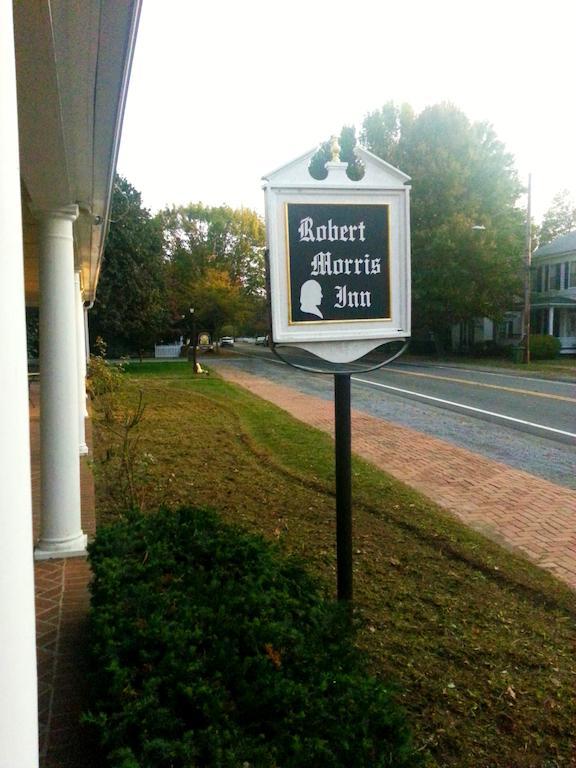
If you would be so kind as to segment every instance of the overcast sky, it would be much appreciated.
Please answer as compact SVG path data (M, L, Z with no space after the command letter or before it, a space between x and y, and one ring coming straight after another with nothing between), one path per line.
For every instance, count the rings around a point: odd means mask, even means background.
M351 0L347 2L318 0L144 0L126 113L118 169L142 194L144 202L153 212L167 204L198 202L264 209L260 177L318 145L346 125L360 125L364 116L390 100L410 103L416 111L445 100L459 106L471 120L488 120L515 159L522 181L532 172L533 212L538 221L556 193L567 187L576 197L576 57L575 42L576 2L565 0L530 3L525 0L485 0L481 4L464 0Z

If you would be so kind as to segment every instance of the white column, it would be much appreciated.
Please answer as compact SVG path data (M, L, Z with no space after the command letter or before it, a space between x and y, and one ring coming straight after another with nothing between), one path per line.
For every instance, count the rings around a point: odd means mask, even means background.
M86 360L84 318L84 313L81 287L80 272L76 271L74 279L75 291L76 321L75 325L76 331L78 392L79 455L88 455L88 447L86 443L85 423L85 419L87 415L86 400Z
M39 225L40 293L40 352L41 400L40 407L41 451L41 538L35 553L37 559L85 555L86 539L81 527L79 444L77 339L74 270L73 224L78 214L78 206L71 205L62 208L38 213Z
M2 251L0 259L0 438L0 760L0 768L35 768L38 764L38 728L35 626L32 517L24 282L16 87L12 2L0 2L0 240Z
M549 307L548 312L548 335L549 335L553 336L554 328L554 307Z

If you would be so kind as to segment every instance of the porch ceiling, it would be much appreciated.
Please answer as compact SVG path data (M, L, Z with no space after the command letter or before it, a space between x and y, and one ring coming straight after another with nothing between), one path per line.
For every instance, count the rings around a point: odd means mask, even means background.
M32 211L77 203L81 213L75 225L76 267L81 270L85 301L93 301L100 267L129 75L140 9L141 0L14 0L14 11L19 121L20 163L23 189L23 216L27 304L38 302L36 226Z

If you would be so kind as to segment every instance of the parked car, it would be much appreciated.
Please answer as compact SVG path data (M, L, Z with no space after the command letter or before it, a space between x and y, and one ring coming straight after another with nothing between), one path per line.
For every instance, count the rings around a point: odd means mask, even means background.
M269 336L267 335L265 336L260 336L256 337L256 339L255 343L258 345L268 345L269 341Z
M235 342L233 337L229 336L225 336L220 339L219 346L222 347L233 347Z

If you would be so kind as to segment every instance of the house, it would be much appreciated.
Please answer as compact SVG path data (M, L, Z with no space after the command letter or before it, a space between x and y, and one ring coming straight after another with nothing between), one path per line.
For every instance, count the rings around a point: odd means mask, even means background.
M561 354L576 354L576 230L558 237L550 243L540 247L534 252L532 261L531 332L552 335L560 339L561 347Z
M0 671L0 765L30 768L38 765L38 731L31 488L25 306L40 306L41 456L41 535L34 555L39 558L76 557L85 554L86 537L81 527L79 461L86 448L84 437L85 397L85 318L96 292L106 230L124 108L141 0L1 0L0 7L0 325L0 601L1 648Z
M531 272L531 334L552 335L559 339L561 344L560 354L576 354L576 231L560 236L550 243L536 249L532 255ZM503 346L520 344L524 336L522 314L519 298L516 308L506 313L500 323L495 324L487 318L476 318L471 321L454 325L452 329L452 348L457 351L470 349L476 344L491 342Z

